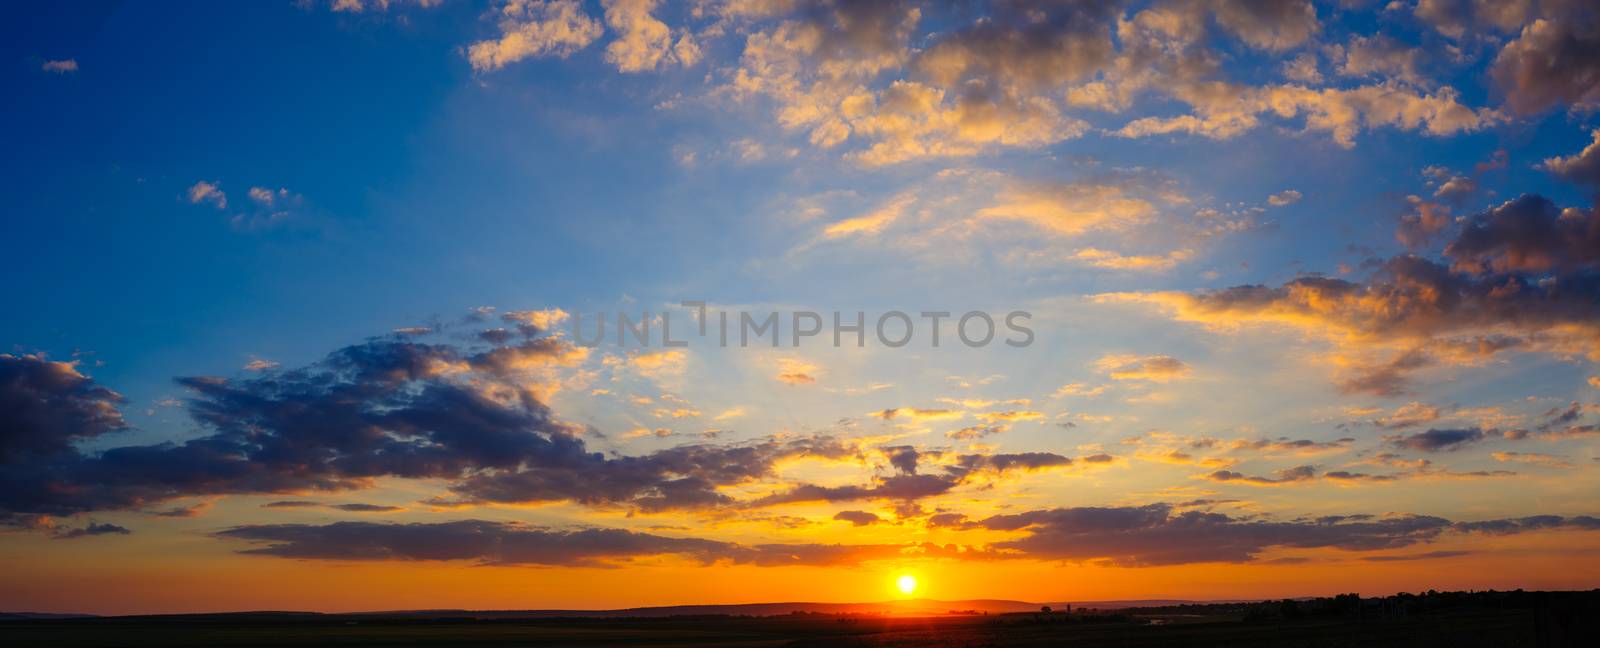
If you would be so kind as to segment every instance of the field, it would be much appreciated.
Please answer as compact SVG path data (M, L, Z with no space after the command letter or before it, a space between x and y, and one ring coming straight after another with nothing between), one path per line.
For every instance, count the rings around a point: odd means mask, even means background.
M771 617L681 617L650 619L348 619L267 614L24 620L0 623L0 644L13 647L166 646L220 647L283 646L417 647L422 646L673 646L849 648L859 646L936 646L941 647L1084 646L1488 646L1594 645L1589 630L1531 609L1458 609L1398 618L1360 618L1349 616L1249 619L1239 614L1141 614L1136 611L1117 615L1012 614L915 618L802 615Z

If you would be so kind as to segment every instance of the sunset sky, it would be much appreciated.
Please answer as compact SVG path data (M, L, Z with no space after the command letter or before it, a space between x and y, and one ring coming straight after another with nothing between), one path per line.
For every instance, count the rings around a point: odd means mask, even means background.
M0 7L0 189L0 278L0 611L118 613L272 609L597 608L700 603L893 600L910 574L918 597L1074 601L1140 598L1251 598L1452 589L1600 588L1600 8L1580 0L1445 0L853 3L800 0L270 0L259 2L12 2ZM878 340L874 324L889 311L906 312L915 332L903 347ZM956 319L976 310L997 324L990 344L964 344ZM865 345L833 344L833 313L865 321ZM738 344L739 318L773 315L779 335ZM653 321L648 345L617 337L617 315ZM793 342L799 312L818 312L822 332ZM604 314L607 339L580 344ZM716 338L721 315L735 326L727 346ZM1032 343L1005 324L1019 310Z

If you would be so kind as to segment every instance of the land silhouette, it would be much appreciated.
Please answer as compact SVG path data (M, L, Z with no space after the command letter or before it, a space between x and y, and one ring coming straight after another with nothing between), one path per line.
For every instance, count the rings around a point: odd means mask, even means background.
M382 646L681 646L829 648L884 646L992 647L1031 646L1600 646L1600 590L1564 592L1513 591L1403 593L1384 597L1339 596L1261 601L1112 601L1033 603L1005 600L938 601L923 599L869 603L780 603L652 607L611 610L422 610L354 613L274 612L118 616L0 613L0 642L8 646Z

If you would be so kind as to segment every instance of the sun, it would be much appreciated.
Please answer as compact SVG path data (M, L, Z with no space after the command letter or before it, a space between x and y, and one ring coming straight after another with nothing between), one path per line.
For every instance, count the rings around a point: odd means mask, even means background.
M909 595L915 592L918 587L918 581L914 576L907 574L898 577L896 584L898 589L902 594Z

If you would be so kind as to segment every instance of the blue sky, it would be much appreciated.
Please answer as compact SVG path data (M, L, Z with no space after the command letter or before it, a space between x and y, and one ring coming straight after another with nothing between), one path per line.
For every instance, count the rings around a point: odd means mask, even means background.
M846 439L858 449L850 469L780 471L718 487L738 501L812 480L890 484L895 444L935 453L1113 455L1112 469L995 476L986 489L846 503L895 521L880 539L908 542L936 511L993 514L1002 494L1036 507L1131 506L1209 498L1232 516L1402 512L1464 520L1583 514L1595 479L1594 254L1577 223L1593 222L1596 88L1581 85L1600 63L1577 56L1552 78L1518 68L1520 52L1560 46L1547 33L1592 24L1595 11L1576 2L1515 3L1497 14L1481 3L1140 2L1029 13L1002 5L836 7L829 3L394 2L7 4L0 41L5 255L7 310L0 341L18 366L53 362L120 394L121 426L73 438L83 451L210 438L220 430L194 409L215 399L173 378L210 375L244 388L317 366L330 352L408 327L433 327L430 343L481 350L480 329L514 325L518 311L659 313L689 299L729 311L1030 310L1039 340L1032 348L719 349L697 343L678 355L607 346L531 369L516 380L599 453L647 458L682 445L730 446L798 435ZM82 527L91 514L156 538L263 521L257 500L306 492L221 485L118 506L4 510ZM466 511L418 504L466 488L454 473L415 482L356 489L407 510L394 519L422 522L472 517L531 524L612 524L639 501L475 502ZM1315 460L1234 449L1175 469L1160 457L1204 441L1299 439L1328 446ZM742 538L786 538L763 514L692 509L640 515L707 535L731 515L752 519ZM1419 307L1415 289L1485 290L1504 281L1551 293L1504 309L1487 296ZM150 520L153 505L245 501L214 520ZM25 554L63 551L27 533L3 538ZM1396 480L1353 487L1328 474L1364 471ZM1495 245L1468 252L1470 231L1503 222L1490 232ZM479 386L503 379L451 374L436 380ZM1253 285L1280 292L1257 300L1225 289ZM1311 486L1273 476L1311 465ZM1540 195L1564 217L1510 200ZM1530 243L1513 236L1537 227L1562 232ZM1420 258L1442 276L1392 265ZM826 522L831 509L781 513ZM1437 446L1433 430L1473 433ZM956 431L985 424L996 429L971 440ZM567 343L561 325L540 334Z

